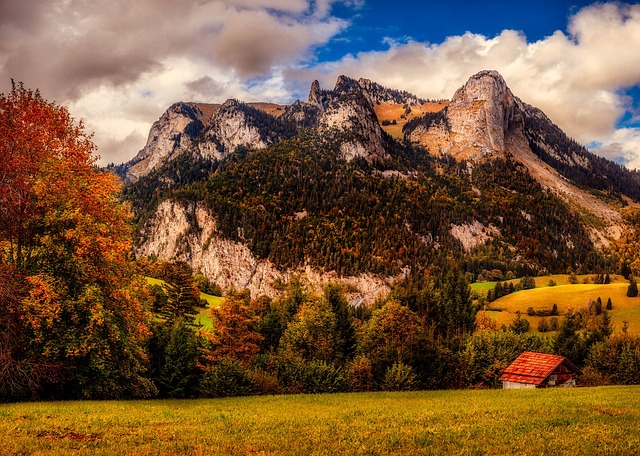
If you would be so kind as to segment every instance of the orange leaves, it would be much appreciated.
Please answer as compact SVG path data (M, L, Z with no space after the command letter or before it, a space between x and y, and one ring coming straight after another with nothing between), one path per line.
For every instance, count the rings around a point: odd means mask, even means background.
M20 317L36 355L71 367L82 387L79 395L103 394L107 391L124 391L125 385L138 384L144 358L140 345L148 334L143 303L146 296L135 275L135 266L128 257L131 247L130 213L119 202L119 185L115 176L95 168L94 145L81 124L76 124L66 109L45 101L36 93L15 86L9 94L0 97L0 264L8 264L27 277L27 292L19 307Z

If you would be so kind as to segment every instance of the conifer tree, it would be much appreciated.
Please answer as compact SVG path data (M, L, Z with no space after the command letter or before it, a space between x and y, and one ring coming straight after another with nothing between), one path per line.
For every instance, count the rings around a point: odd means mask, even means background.
M627 289L627 294L626 292L627 297L637 297L638 295L638 290L637 283L634 277L633 276L629 276L629 285Z

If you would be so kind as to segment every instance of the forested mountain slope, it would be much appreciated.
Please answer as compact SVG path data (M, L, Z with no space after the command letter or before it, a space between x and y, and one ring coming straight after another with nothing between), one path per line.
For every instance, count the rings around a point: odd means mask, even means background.
M152 158L155 133L137 160L119 168L129 182L123 191L137 212L139 231L138 254L184 260L224 287L247 288L256 293L270 293L276 284L301 271L319 282L338 277L350 280L362 295L372 296L398 277L413 273L432 273L454 260L473 275L490 268L522 275L543 271L564 272L567 268L595 271L619 266L620 258L609 254L608 245L630 228L618 210L625 204L622 195L638 201L639 175L592 154L570 140L539 111L516 98L496 72L480 72L459 90L450 103L435 103L361 79L339 78L334 90L324 90L314 81L307 101L265 111L234 100L226 102L203 123L195 114L182 132L176 134L176 123L158 121L154 126L157 136L171 138L158 153L158 159L142 173L132 174L142 155ZM403 105L404 141L398 141L386 132L391 122L379 122L377 107Z

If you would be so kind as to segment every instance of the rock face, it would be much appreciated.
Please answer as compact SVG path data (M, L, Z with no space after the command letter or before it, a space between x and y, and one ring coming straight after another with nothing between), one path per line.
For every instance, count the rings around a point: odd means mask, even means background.
M262 149L266 147L275 140L268 132L257 126L257 122L253 122L252 115L256 114L255 110L235 100L227 100L212 117L198 145L199 154L205 158L221 159L233 152L240 146Z
M372 101L368 93L355 80L340 76L332 95L332 99L320 117L319 122L319 130L326 135L336 131L349 138L341 143L341 151L344 158L348 161L358 158L371 159L377 157L386 157L387 154L384 147L381 128L376 117Z
M252 106L235 100L228 100L222 104L175 103L153 124L146 145L129 164L125 179L128 182L134 182L185 152L201 158L221 159L232 153L239 147L250 147L256 149L261 149L282 138L278 131L282 129L268 127L281 123L276 117ZM259 106L272 106L264 103L255 103Z
M354 303L372 304L380 294L385 294L390 290L387 281L369 274L364 274L357 276L339 277L334 273L321 273L308 267L302 270L290 271L279 271L270 261L257 259L245 245L220 237L217 232L214 218L200 205L187 205L171 200L165 200L158 208L155 214L142 230L142 240L137 250L137 254L143 256L155 256L160 259L170 261L178 260L187 262L194 270L202 273L226 290L232 287L238 290L246 288L255 296L262 295L275 297L279 294L274 286L276 282L287 282L293 275L303 274L313 288L320 292L324 284L333 281L338 281L348 284L350 289L349 298Z
M449 154L459 159L479 160L486 157L500 156L504 157L507 153L506 142L509 136L521 133L523 126L523 118L520 107L521 103L514 96L501 76L496 71L483 71L471 77L465 85L457 90L444 115L410 132L409 138L412 142L424 144L433 151Z
M127 173L127 181L132 182L147 174L178 155L181 152L189 149L208 121L206 113L214 111L220 106L178 102L171 106L152 126L145 146L132 161Z

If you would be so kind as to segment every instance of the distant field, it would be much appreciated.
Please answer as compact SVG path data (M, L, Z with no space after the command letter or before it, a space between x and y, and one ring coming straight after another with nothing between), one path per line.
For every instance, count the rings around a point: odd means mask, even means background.
M428 102L419 106L411 106L411 112L403 118L400 116L404 115L405 110L401 104L393 104L383 103L374 106L375 113L380 123L386 120L390 122L395 120L397 124L381 125L381 128L393 137L400 140L403 136L402 128L408 120L422 116L428 112L436 112L445 108L449 102L445 101L443 102Z
M539 310L551 309L555 302L561 315L571 308L578 310L584 308L590 300L596 300L599 296L605 305L608 298L612 299L613 309L610 313L615 330L620 330L625 320L629 322L629 331L633 333L640 333L640 298L627 298L626 293L629 282L620 276L615 275L611 276L611 284L583 284L584 279L593 276L587 275L578 277L580 284L569 284L568 275L536 277L536 288L531 290L525 290L505 296L487 305L488 315L495 319L499 324L509 325L516 316L516 311L520 311L531 323L531 331L535 331L540 317L530 317L525 314L529 307ZM472 283L472 290L481 295L486 295L486 291L495 286L495 282ZM551 278L559 285L552 287L547 286ZM502 311L491 311L496 308Z
M208 307L196 307L198 314L195 318L195 323L198 323L202 325L204 329L210 329L212 326L210 315L210 310L212 307L216 307L220 305L224 298L203 293L200 293L200 298L208 302ZM164 281L157 279L149 277L145 277L146 281L151 285L164 285Z
M456 454L637 454L640 441L640 386L533 390L479 390L400 393L377 393L248 397L212 400L177 400L0 404L0 454L78 455L227 454L357 454L377 455Z

